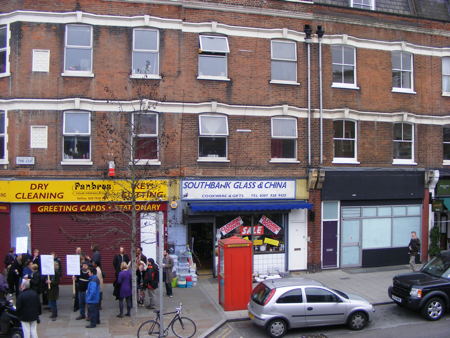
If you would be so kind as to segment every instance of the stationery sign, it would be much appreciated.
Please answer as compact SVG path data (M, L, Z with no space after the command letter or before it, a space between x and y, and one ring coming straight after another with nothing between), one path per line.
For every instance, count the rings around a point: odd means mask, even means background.
M243 221L241 217L238 217L234 219L220 228L219 231L223 234L221 235L225 235L243 224Z
M280 179L278 180L184 180L182 183L182 196L183 200L255 200L266 199L273 200L296 199L296 180L290 180Z
M278 234L281 229L278 225L265 216L262 216L259 222L260 223L275 234Z

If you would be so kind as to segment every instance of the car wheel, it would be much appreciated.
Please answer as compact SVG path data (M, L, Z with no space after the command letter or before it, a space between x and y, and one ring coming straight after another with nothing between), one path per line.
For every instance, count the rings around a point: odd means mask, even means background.
M368 320L367 315L363 312L360 311L352 313L348 320L348 327L353 330L360 330L364 328L367 324Z
M266 328L267 331L270 336L274 338L281 337L282 337L286 334L287 330L287 324L285 320L281 319L274 319L269 322Z
M432 321L439 320L442 316L444 312L445 305L442 300L441 298L435 297L427 301L425 305L422 309L422 315L423 315L425 319Z

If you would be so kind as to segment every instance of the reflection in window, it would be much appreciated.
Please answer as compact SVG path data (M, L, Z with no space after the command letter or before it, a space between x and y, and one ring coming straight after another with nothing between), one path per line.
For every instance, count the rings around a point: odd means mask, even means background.
M356 79L355 58L356 50L354 47L346 46L331 46L332 58L333 84L356 85Z
M64 112L63 143L63 160L90 160L90 135L91 131L90 120L90 113L86 112Z
M158 115L155 113L133 113L133 139L134 159L139 160L151 160L158 159Z
M6 136L6 115L4 111L0 111L0 160L4 160L6 156L6 148L5 150L6 144L5 140Z
M65 46L65 65L64 67L65 71L88 72L92 72L92 27L85 25L66 25Z
M288 81L297 82L297 56L296 43L292 41L286 41L273 40L271 43L271 79L277 81Z
M214 77L227 78L227 54L229 53L228 38L223 36L215 36L199 35L200 51L198 62L198 73L199 77Z
M227 147L228 125L227 117L219 115L200 115L199 118L199 158L227 158Z
M394 159L413 160L413 125L406 123L398 123L394 124L393 157Z
M333 122L334 130L334 158L341 158L356 159L356 123L352 121L344 120L337 120Z
M297 130L297 120L293 118L272 118L271 123L272 121L271 157L271 158L275 158L296 159Z
M132 65L132 74L144 74L159 75L159 33L157 30L149 29L133 29L133 42Z
M395 51L391 53L392 69L392 87L399 89L413 89L412 83L413 85L412 76L413 72L412 63L412 54L404 52L399 51Z
M8 47L7 30L7 26L5 25L0 25L0 74L2 73L6 73L6 67L8 58L7 55Z

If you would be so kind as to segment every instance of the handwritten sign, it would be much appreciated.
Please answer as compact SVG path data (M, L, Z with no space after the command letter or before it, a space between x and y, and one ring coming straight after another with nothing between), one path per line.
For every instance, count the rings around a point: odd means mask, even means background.
M243 224L243 221L241 217L238 217L234 219L220 228L219 231L223 234L221 235L225 235Z
M253 243L254 246L258 246L263 244L263 240L254 240Z
M42 255L40 256L41 260L41 274L44 275L53 275L55 274L54 263L54 259L52 255Z
M275 246L279 246L279 241L277 240L272 239L268 238L265 238L264 241L264 243L269 244Z
M80 275L80 255L66 255L67 269L67 275L76 275Z
M272 232L275 234L278 234L281 229L278 225L265 216L262 216L259 222Z
M24 236L26 237L17 237L16 240L16 253L18 254L27 253L28 251L28 237Z

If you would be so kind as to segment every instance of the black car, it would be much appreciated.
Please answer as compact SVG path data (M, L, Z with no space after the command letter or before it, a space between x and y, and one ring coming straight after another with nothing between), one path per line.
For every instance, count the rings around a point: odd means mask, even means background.
M404 306L421 312L424 317L429 320L439 320L445 312L450 309L450 250L442 252L431 260L418 272L407 273L395 276L393 280L393 286L389 287L388 292L391 299L400 306Z

